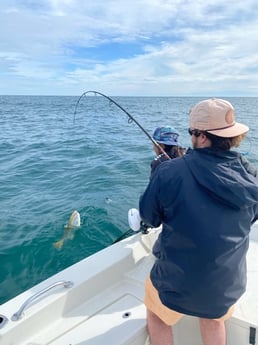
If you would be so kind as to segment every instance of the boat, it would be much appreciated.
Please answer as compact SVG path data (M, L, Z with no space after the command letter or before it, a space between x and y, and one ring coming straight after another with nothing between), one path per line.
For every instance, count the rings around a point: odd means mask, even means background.
M155 259L152 254L152 247L161 229L144 229L84 259L43 281L8 301L0 306L0 345L101 345L105 344L116 345L150 345L146 328L146 311L143 301L145 280L149 273ZM240 345L257 344L258 314L258 267L257 263L258 243L258 222L252 226L250 245L248 253L248 282L246 291L237 304L233 316L226 322L227 336L227 345ZM174 326L174 339L175 345L203 345L198 325L198 319L190 316L185 316Z

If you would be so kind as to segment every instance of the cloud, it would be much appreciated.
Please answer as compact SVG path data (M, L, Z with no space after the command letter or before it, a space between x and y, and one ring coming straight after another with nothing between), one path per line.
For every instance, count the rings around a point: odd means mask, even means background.
M41 94L62 94L77 95L88 89L96 89L111 95L233 95L255 95L258 83L257 70L258 50L256 2L248 0L243 3L216 1L155 0L123 1L114 0L87 2L71 0L50 0L46 1L3 1L0 5L0 19L2 30L0 30L0 72L3 78L0 88L1 94L22 94L26 93Z

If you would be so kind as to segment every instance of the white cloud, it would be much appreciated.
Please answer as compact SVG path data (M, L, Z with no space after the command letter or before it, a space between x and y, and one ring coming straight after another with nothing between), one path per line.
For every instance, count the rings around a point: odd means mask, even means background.
M246 94L254 95L257 89L258 41L257 35L258 23L254 1L248 0L243 3L227 2L219 0L214 1L156 0L123 1L113 0L88 2L69 0L31 1L3 1L0 5L0 71L2 78L0 93L5 94L11 93L64 94L78 95L86 89L102 90L111 95L194 95L217 94L221 95ZM140 48L135 52L119 55L114 44L133 44ZM108 48L109 58L105 58Z

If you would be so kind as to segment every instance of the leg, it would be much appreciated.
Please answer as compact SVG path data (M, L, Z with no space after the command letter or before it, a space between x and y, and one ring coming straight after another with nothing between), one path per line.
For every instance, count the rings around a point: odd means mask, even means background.
M215 320L209 319L204 319L200 318L199 320L201 333L204 344L205 345L226 345L226 333L224 320L218 320L220 319Z
M166 324L155 314L149 310L147 310L147 326L151 342L151 345L173 345L173 338L172 327Z

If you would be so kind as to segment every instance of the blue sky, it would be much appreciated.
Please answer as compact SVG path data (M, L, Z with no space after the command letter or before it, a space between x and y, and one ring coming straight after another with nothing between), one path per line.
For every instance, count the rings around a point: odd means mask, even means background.
M258 13L256 0L235 1L215 0L95 0L1 0L0 5L0 94L29 95L79 95L88 90L95 90L113 96L258 96Z

